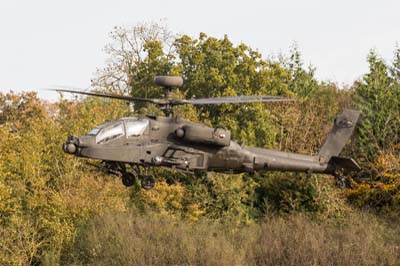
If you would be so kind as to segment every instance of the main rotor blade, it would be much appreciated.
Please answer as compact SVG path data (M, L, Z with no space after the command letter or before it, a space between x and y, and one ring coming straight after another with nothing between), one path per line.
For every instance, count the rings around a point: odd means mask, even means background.
M136 101L149 102L162 105L165 104L162 99L144 98L128 96L121 95L109 94L95 92L77 91L79 90L64 89L57 88L53 89L48 89L51 90L61 92L65 92L79 94L85 95L92 96L107 98L117 99L129 101Z
M166 99L144 98L128 96L102 93L98 92L89 92L85 91L68 89L60 88L49 89L49 90L79 94L99 97L116 99L128 101L135 101L148 102L162 106L171 106L187 104L197 105L218 104L230 103L233 104L243 103L264 102L288 102L295 101L295 99L287 98L280 96L258 95L227 96L227 97L204 98L196 99L185 99L181 100L177 99Z
M233 104L237 103L241 103L264 102L286 102L295 101L295 99L292 99L279 96L258 95L242 96L244 95L240 96L230 96L224 97L208 98L192 99L186 100L182 100L182 104L204 105L209 104L216 104L233 103Z

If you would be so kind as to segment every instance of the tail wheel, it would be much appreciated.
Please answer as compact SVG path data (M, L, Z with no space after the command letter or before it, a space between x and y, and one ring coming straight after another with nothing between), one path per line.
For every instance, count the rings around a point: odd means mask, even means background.
M149 190L153 188L155 184L155 179L151 176L147 175L143 175L145 176L142 176L141 183L142 188L146 190Z
M133 174L129 173L125 173L122 177L122 182L124 186L129 187L135 184L135 176Z

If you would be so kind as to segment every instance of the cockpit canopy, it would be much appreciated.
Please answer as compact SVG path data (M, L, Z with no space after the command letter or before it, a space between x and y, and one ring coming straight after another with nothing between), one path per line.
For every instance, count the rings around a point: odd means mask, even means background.
M125 136L128 138L141 136L149 126L149 120L132 117L128 118L110 122L103 124L92 129L88 134L88 135L96 137L96 143L99 144L105 143L111 140L114 140L121 137Z

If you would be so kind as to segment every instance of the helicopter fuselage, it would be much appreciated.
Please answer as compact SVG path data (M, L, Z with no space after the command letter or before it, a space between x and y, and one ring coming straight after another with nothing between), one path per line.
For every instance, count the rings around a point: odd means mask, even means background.
M151 166L168 167L193 172L205 172L209 171L235 173L263 171L290 171L312 173L323 173L334 174L340 164L354 171L358 167L352 159L335 157L339 154L333 154L333 161L331 158L325 159L323 152L315 156L292 153L253 147L242 145L232 140L230 131L222 128L212 128L198 123L194 123L179 117L145 116L122 118L105 124L94 129L86 135L79 137L69 137L63 148L65 152L78 156L91 158L106 161L146 167ZM339 118L346 121L350 121L350 126L335 126L331 132L331 139L327 145L343 146L350 135L358 119L359 113L351 110L346 110ZM340 140L344 138L344 143L335 143L335 137Z
M340 175L345 171L359 170L357 163L351 158L338 157L340 153L353 132L361 112L354 110L346 110L336 118L335 123L318 154L313 156L246 146L232 140L230 131L223 128L214 128L177 117L173 117L173 107L180 105L201 105L232 104L262 102L289 102L294 100L280 96L260 95L251 95L231 96L193 99L174 99L171 94L172 88L183 86L183 78L174 76L157 76L154 80L155 84L164 88L164 98L147 98L65 89L56 89L56 91L106 98L118 99L130 102L149 102L161 108L166 117L156 116L131 117L119 119L97 127L84 136L78 137L70 136L62 149L67 153L82 157L98 159L106 162L106 167L110 172L121 174L123 183L127 186L133 185L136 176L141 177L142 188L149 189L154 186L154 179L150 176L139 175L140 167L157 166L166 167L183 170L189 172L202 172L213 171L234 173L264 171L293 171L311 173L323 173ZM132 166L131 172L127 171L126 165Z
M254 161L253 154L243 146L238 144L230 139L230 132L221 128L211 128L204 125L191 122L178 117L146 116L141 118L133 117L123 118L106 124L88 134L77 138L72 136L64 145L64 151L78 156L113 162L118 162L143 166L161 166L174 168L191 172L202 171L242 172L255 170L249 165ZM107 131L112 132L107 135Z

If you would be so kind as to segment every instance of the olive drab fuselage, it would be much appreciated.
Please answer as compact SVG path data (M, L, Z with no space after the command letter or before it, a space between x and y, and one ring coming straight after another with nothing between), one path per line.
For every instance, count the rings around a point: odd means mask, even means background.
M333 174L340 166L345 169L356 170L358 166L352 159L337 157L339 154L331 154L328 159L320 155L311 156L253 147L242 145L232 140L230 131L222 128L212 128L177 117L145 116L143 117L130 117L112 121L96 128L87 134L78 138L72 136L64 145L64 151L78 156L92 158L110 162L116 162L147 167L152 166L163 166L193 172L203 172L210 171L236 173L262 171L297 171L311 173L324 173ZM345 126L341 126L336 120L334 127L328 136L325 146L339 147L338 153L352 132L358 119L359 111L345 110L345 112L337 118Z
M137 176L141 180L142 188L149 189L154 186L154 177L140 174L140 171L149 166L160 166L183 170L189 172L204 172L211 171L235 173L246 172L253 173L257 171L294 171L310 173L322 173L333 174L337 177L348 171L355 171L360 169L353 159L338 156L352 134L359 118L360 112L355 110L345 110L338 116L319 153L315 156L298 154L241 145L231 139L231 131L221 128L212 128L201 124L188 121L178 117L173 117L173 106L185 105L241 104L259 102L290 102L294 100L280 96L260 95L248 95L190 99L174 99L171 93L173 88L177 88L183 86L183 78L174 76L157 76L154 80L156 85L163 87L164 98L147 98L65 89L55 89L59 92L75 93L83 95L116 99L132 102L148 102L156 105L164 112L165 116L149 116L124 118L110 122L95 128L86 135L79 137L70 136L62 149L67 153L82 157L94 158L104 161L107 171L121 176L124 185L129 186L134 185Z
M201 171L239 172L253 170L249 168L254 159L251 153L242 146L231 140L230 131L220 128L211 128L204 125L191 122L178 117L146 116L144 117L131 117L119 119L101 126L96 134L88 134L78 138L72 137L64 146L64 151L78 156L92 158L107 161L112 161L143 166L164 166L192 172ZM103 131L109 130L121 124L125 133L102 142L99 137ZM145 127L140 134L128 135L128 121L145 121Z

